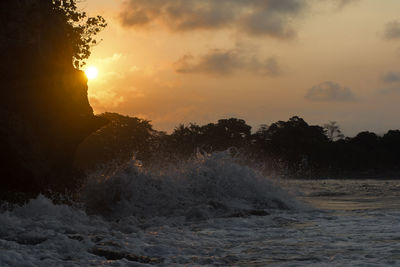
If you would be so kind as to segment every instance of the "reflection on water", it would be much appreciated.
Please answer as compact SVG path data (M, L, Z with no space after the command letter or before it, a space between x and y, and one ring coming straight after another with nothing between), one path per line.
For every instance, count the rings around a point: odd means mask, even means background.
M314 207L325 210L360 210L378 210L382 209L387 210L400 210L400 181L392 180L387 181L383 180L328 180L306 181L297 181L299 180L288 183L293 187L294 186L300 188L301 193L299 199L310 204Z

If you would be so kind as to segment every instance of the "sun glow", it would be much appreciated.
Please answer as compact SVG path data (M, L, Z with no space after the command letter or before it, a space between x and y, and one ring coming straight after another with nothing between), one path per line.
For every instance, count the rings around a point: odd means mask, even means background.
M92 66L90 67L88 67L85 71L85 73L88 79L91 80L96 79L98 75L98 69L96 67Z

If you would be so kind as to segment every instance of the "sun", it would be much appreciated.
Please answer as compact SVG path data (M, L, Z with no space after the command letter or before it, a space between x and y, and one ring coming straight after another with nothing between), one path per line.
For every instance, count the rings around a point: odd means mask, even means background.
M88 79L91 80L96 79L98 75L98 69L96 67L92 66L91 66L87 68L86 67L85 73Z

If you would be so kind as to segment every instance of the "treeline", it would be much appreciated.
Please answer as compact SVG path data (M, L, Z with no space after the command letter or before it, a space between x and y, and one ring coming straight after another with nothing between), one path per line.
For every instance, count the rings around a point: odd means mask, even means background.
M322 126L310 125L300 117L295 116L286 121L280 121L267 125L263 125L256 131L252 133L252 127L246 124L244 120L233 118L220 120L216 123L210 123L202 126L193 123L177 126L171 134L154 130L149 121L137 118L124 116L114 113L105 113L100 115L112 122L96 132L83 143L78 151L76 163L81 169L92 170L101 165L111 162L123 163L134 156L144 164L177 162L194 157L199 153L209 153L228 150L245 163L260 168L267 174L273 174L287 177L310 178L393 178L400 170L400 159L398 155L400 148L400 130L391 130L382 136L370 132L362 132L351 138L342 136L339 127L334 121Z

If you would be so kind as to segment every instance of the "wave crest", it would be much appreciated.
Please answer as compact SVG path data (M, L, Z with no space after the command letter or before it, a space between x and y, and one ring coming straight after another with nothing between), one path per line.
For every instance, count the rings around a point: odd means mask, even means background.
M135 216L140 218L161 217L172 217L183 216L187 219L204 219L212 217L222 217L234 214L262 214L261 210L270 209L290 209L298 207L296 201L274 185L271 181L253 169L241 165L235 162L226 151L209 155L202 155L193 160L173 169L166 171L148 171L141 168L137 161L133 160L110 176L98 175L93 175L89 178L82 194L84 202L89 213L100 214L115 217Z

